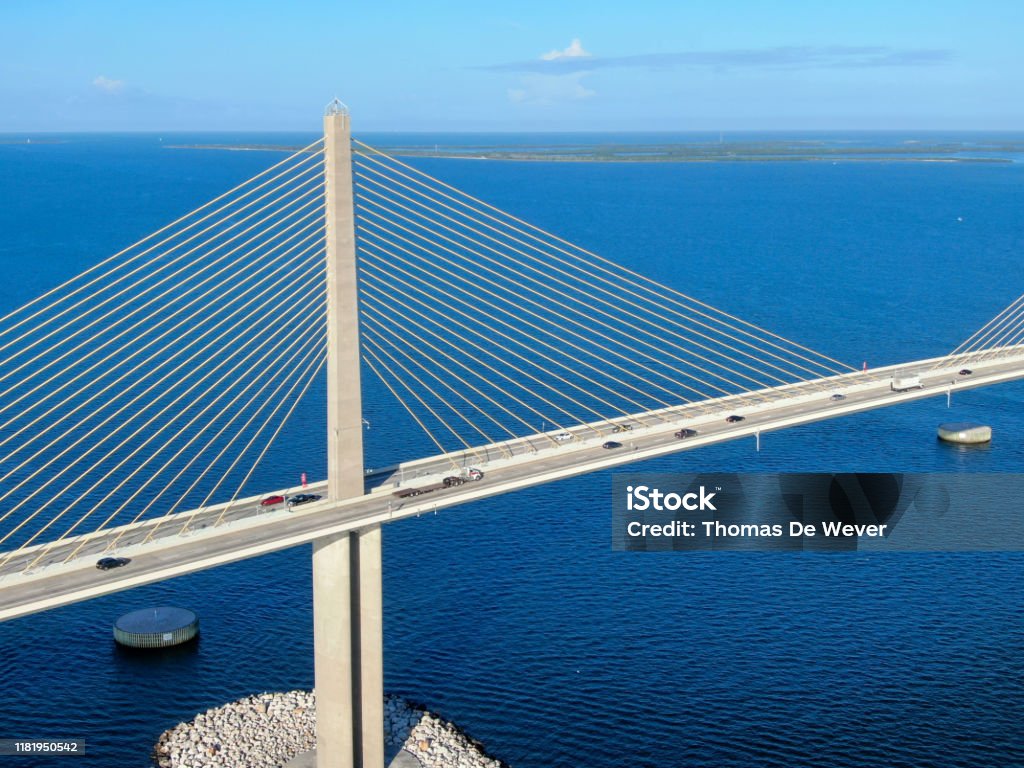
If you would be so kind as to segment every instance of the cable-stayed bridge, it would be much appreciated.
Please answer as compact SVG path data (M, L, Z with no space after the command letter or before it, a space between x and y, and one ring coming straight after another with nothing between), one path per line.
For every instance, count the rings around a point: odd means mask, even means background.
M306 542L313 543L320 765L378 765L382 763L380 525L391 520L608 467L819 420L1024 377L1024 295L947 355L865 372L546 233L349 136L348 115L336 104L325 117L325 137L0 319L0 618L10 618ZM259 485L262 469L282 454L281 438L302 414L327 408L327 480L288 490ZM363 464L362 377L370 377L393 397L394 418L434 448L426 458L404 456L413 440L396 439L394 466L367 470ZM132 558L125 567L99 572L96 559L113 555ZM292 506L285 500L312 494L321 498Z

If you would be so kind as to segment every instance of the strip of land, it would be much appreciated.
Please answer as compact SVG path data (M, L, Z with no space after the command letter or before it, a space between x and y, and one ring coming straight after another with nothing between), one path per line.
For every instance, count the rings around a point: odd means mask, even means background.
M908 142L896 145L874 146L839 145L820 142L767 141L757 142L543 145L500 146L476 145L409 145L381 146L381 150L393 156L488 160L562 162L889 162L1010 163L1024 158L1024 142L1006 142L981 145L954 143L925 144L920 142ZM180 144L166 146L172 149L298 152L303 147L265 144Z

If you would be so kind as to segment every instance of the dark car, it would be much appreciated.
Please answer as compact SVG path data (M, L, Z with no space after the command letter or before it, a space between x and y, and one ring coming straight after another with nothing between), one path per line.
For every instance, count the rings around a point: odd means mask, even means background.
M266 498L261 501L260 504L261 507L265 507L277 505L285 503L285 497L281 495L274 495Z
M967 368L962 368L958 373L962 376L967 376L972 374L973 372L971 369Z
M729 423L737 423L746 420L744 416L734 414L727 417L726 420Z
M96 567L101 570L109 570L114 568L123 567L131 562L131 558L121 557L103 557L96 562Z
M846 395L839 393L835 393L830 396L830 401L841 401L846 399Z
M685 428L680 430L675 433L675 437L679 439L684 439L696 436L698 434L697 430L689 428Z
M621 448L622 444L616 441L605 441L602 446L605 449L612 449Z
M293 506L300 505L316 501L321 499L321 495L311 494L299 494L289 498L287 502Z

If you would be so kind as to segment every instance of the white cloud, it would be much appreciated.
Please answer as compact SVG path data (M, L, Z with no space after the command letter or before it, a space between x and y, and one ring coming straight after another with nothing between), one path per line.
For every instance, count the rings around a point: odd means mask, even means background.
M591 57L590 53L583 49L581 42L578 38L574 38L568 47L562 50L553 50L540 56L540 59L544 61L551 61L568 58L572 58Z
M123 80L111 79L99 74L92 82L93 87L103 92L110 94L114 94L121 93L125 87L125 83Z
M548 106L583 101L596 95L595 91L588 88L583 84L583 79L590 75L585 62L591 60L592 55L584 49L579 38L574 38L566 48L561 50L553 50L532 61L537 68L535 71L527 70L518 79L516 87L507 88L507 97L511 103L519 105ZM562 67L570 62L577 62L571 71L565 71Z

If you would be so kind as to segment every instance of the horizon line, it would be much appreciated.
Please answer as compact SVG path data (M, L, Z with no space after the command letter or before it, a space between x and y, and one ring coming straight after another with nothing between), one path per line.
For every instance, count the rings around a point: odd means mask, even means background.
M620 129L451 129L374 129L355 131L359 133L428 134L448 134L457 135L490 134L526 135L547 134L723 134L800 132L811 133L839 132L862 133L889 133L904 132L939 133L1024 133L1024 127L1002 128L951 127L947 128L923 127L868 128L858 127L801 128L796 127L777 128L739 128ZM322 131L312 128L198 128L150 129L87 128L79 129L0 129L0 136L13 136L33 134L67 135L90 134L122 134L145 135L193 133L197 132L237 134L241 133L266 134L305 133L316 134Z

